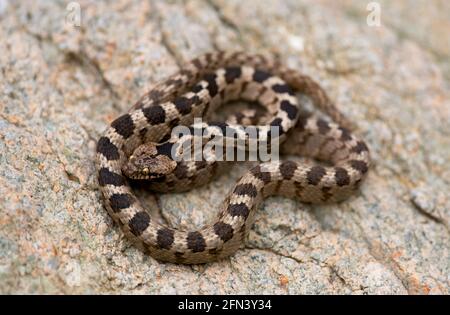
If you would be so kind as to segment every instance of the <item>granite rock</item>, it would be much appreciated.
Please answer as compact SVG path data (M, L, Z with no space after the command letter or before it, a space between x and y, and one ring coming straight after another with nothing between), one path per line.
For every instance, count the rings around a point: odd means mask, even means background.
M368 12L365 1L171 1L76 1L74 10L66 1L2 1L0 5L0 210L0 293L36 293L259 294L448 294L450 290L449 228L450 224L450 67L450 20L449 2L379 1L380 26L368 26ZM133 247L109 217L102 205L94 164L96 140L115 117L124 112L155 83L177 70L179 63L216 48L276 53L290 66L311 75L324 86L343 112L357 124L357 133L367 140L375 162L365 183L356 195L343 203L324 206L311 206L283 198L270 198L261 206L245 247L230 258L217 263L189 266L160 263ZM205 187L182 194L153 195L144 191L138 191L153 216L170 225L191 228L213 221L218 203L248 167L243 163ZM73 16L80 4L81 20Z

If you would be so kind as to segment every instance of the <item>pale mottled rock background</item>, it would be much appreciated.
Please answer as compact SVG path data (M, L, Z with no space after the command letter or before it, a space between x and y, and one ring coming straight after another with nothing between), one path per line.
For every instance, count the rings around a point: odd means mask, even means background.
M74 27L66 22L66 1L0 1L0 293L301 293L407 294L450 293L449 227L450 223L450 19L449 1L381 1L381 27L369 27L366 22L366 1L109 1L81 2L81 27ZM357 123L358 133L366 139L372 151L375 164L360 194L339 205L308 206L283 198L270 198L261 208L245 249L223 262L193 267L159 263L130 246L102 207L93 163L96 140L110 121L126 110L155 82L176 71L178 63L215 48L277 52L288 64L311 75L323 84L344 113ZM174 225L197 227L215 217L213 209L247 167L240 165L207 187L186 194L160 196L159 201L142 192L153 214ZM162 207L162 211L155 210L157 201Z

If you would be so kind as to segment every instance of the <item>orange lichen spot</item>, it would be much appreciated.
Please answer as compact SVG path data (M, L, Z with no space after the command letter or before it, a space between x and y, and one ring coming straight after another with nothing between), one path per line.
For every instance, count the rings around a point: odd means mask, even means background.
M423 286L422 284L422 290L424 294L429 294L429 293L431 290L428 285L424 284Z
M280 275L279 278L280 286L284 287L288 285L289 281L288 277L287 277L284 275Z
M391 256L393 259L396 259L400 257L401 255L402 257L402 255L401 251L394 251Z

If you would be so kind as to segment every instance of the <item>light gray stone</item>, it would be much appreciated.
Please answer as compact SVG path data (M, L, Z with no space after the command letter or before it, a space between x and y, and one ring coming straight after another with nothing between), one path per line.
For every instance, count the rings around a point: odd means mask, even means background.
M140 1L81 1L81 25L76 28L67 21L66 1L0 2L0 207L0 293L70 293L229 294L449 294L450 153L449 23L450 5L446 2L381 1L381 27L368 27L366 3L359 1ZM155 83L177 70L179 63L215 48L277 53L288 65L312 76L323 85L342 111L357 124L357 133L366 139L375 162L362 189L349 200L337 205L311 206L283 198L270 198L261 207L245 247L230 258L217 263L195 266L162 264L134 248L108 216L102 204L94 164L96 141L110 121L125 111ZM174 226L199 227L215 218L219 202L248 167L243 163L205 187L184 194L152 195L147 192L138 192L155 218Z

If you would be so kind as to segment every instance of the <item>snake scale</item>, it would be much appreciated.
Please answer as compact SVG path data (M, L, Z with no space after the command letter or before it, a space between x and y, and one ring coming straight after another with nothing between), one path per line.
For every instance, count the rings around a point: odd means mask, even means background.
M158 260L186 264L204 263L218 260L233 254L242 244L253 222L255 210L264 199L272 195L281 195L309 203L337 202L346 198L355 191L366 175L370 165L369 151L365 143L350 133L351 125L335 107L319 84L307 76L286 67L275 58L263 55L240 52L217 51L198 57L183 65L179 71L157 85L141 98L129 111L113 121L98 141L96 159L99 186L104 198L105 206L113 220L120 225L124 233L142 249ZM169 157L168 150L175 140L171 139L171 131L176 125L191 126L196 117L208 117L222 104L239 99L257 102L263 106L268 114L265 119L259 118L268 126L278 126L282 153L302 155L329 163L306 164L285 160L277 160L258 164L241 177L223 203L217 219L214 223L195 231L186 231L162 225L151 218L132 191L128 178L148 179L152 188L158 191L183 191L205 183L211 179L215 172L216 161L176 162ZM333 122L316 117L300 108L294 91L301 92L310 98L316 106L330 117ZM238 113L226 123L206 125L206 128L239 127L240 122L248 125L255 121L254 117Z

